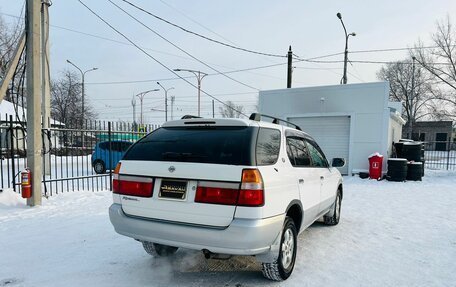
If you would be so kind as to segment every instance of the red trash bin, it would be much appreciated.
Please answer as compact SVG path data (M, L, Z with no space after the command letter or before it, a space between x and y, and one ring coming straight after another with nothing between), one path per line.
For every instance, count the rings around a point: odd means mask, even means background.
M368 161L369 159L369 175L370 179L375 179L380 180L382 177L382 172L383 156L381 155L377 152L369 156Z

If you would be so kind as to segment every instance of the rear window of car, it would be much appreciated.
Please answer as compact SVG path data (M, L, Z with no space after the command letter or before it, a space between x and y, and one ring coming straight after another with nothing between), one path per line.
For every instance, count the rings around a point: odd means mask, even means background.
M256 141L258 129L251 127L212 127L208 128L192 127L169 127L157 129L133 145L124 156L124 160L163 161L186 162L239 165L253 165L252 146Z
M258 138L256 148L256 158L258 166L267 165L271 165L276 163L279 156L281 135L279 130L267 128L260 128L258 135Z
M111 143L111 147L112 151L119 152L125 152L132 144L133 143L127 142L112 141ZM99 144L99 148L103 150L108 150L109 152L110 147L110 143L108 142L103 142Z

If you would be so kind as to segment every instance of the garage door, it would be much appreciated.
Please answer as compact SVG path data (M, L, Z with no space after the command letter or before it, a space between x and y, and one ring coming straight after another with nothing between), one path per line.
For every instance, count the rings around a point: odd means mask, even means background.
M311 135L317 142L322 149L330 163L332 158L338 157L346 159L346 165L342 168L339 169L342 174L348 174L349 145L350 125L350 116L335 116L333 117L311 117L289 118L290 121L300 126L303 131Z

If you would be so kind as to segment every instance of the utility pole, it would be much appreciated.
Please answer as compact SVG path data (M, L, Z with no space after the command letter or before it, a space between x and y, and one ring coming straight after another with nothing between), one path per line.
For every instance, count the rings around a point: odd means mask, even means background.
M42 175L41 162L42 145L41 132L41 65L40 57L41 39L40 15L41 1L31 0L27 0L27 26L25 27L27 32L26 54L27 100L27 162L31 172L32 197L27 200L27 205L32 206L41 205L41 199L42 195L41 186Z
M50 76L49 39L49 13L48 9L51 4L49 0L43 0L41 7L41 29L42 33L41 38L41 56L42 84L41 82L42 96L41 108L42 116L42 125L43 129L49 132L50 124L50 112L51 108L50 101L50 81L49 74ZM50 139L46 136L43 137L44 148L43 161L44 171L47 176L51 174L50 168L51 169Z
M413 102L415 95L415 65L416 57L414 56L412 56L412 92L411 94L409 103L410 107L410 114L409 123L410 135L410 139L413 139L413 133L414 119L414 115L412 114L414 110L413 106Z
M171 120L175 119L174 118L173 116L174 112L174 106L175 96L171 96Z
M174 89L174 87L168 88L170 89L166 89L158 82L156 83L164 90L165 94L165 122L169 121L168 120L168 106L167 95L168 91Z
M214 119L215 117L215 104L213 99L212 101L212 115Z
M292 65L292 58L293 52L292 54L291 44L289 47L288 56L287 54L288 62L287 80L287 88L291 88L292 86L292 74L293 70Z
M174 71L181 71L190 72L194 74L197 78L198 88L198 117L200 116L200 112L201 92L201 83L203 78L209 74L199 71L186 69L174 69Z
M341 80L341 84L347 84L347 71L348 53L348 44L349 36L356 36L356 33L353 32L349 34L347 34L347 31L343 21L341 13L337 13L336 15L339 19L340 20L344 30L345 34L345 41L344 60L344 71L343 76Z

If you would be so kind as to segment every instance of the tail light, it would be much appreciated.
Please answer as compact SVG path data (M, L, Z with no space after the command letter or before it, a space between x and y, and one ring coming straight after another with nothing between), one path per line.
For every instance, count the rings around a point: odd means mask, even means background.
M116 166L116 167L113 173L113 181L112 185L113 191L114 193L118 193L119 189L119 174L121 166L121 165L120 161Z
M153 193L153 182L154 184L153 178L145 177L129 176L119 175L120 163L116 167L113 176L113 193L124 195L127 195L141 197L151 197Z
M258 169L244 169L242 175L241 189L240 190L237 205L242 206L260 206L264 205L264 189L262 177Z
M256 169L244 169L242 175L242 181L239 189L239 184L235 183L205 182L199 182L195 197L195 202L204 203L229 205L250 206L252 207L264 205L264 195L262 178L260 172Z
M198 185L195 197L195 202L203 203L207 203L229 205L236 205L239 192L239 184L233 183L224 183L206 182L200 181Z

